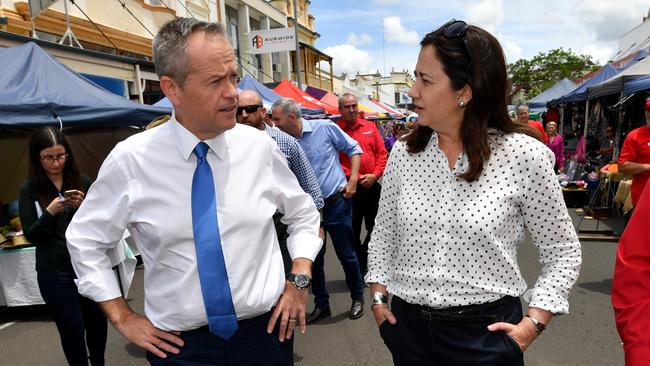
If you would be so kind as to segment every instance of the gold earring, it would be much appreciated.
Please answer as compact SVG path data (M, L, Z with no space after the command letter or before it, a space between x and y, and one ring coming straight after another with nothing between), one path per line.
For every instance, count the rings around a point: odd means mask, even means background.
M466 105L465 101L463 100L459 100L458 105L460 108L464 108Z

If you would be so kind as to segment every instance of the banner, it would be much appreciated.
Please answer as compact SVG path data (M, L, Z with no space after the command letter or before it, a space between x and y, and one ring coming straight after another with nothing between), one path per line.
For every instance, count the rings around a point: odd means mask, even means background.
M275 52L279 52L295 50L295 32L294 28L277 28L275 29L252 31L249 33L250 49L250 54L257 54Z
M42 12L51 6L56 0L29 0L29 3L30 11L32 19L37 17Z

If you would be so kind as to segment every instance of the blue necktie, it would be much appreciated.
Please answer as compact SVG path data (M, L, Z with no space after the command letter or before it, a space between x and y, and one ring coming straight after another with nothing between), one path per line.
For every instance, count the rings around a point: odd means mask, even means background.
M198 265L199 278L210 330L214 334L225 340L229 340L238 328L236 315L231 295L225 263L222 250L218 223L216 198L212 171L206 157L209 146L203 142L199 142L193 151L197 158L197 164L192 183L192 217L194 238Z

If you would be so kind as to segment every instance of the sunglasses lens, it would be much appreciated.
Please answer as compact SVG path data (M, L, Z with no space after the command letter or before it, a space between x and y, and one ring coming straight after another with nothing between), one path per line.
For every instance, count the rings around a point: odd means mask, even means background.
M246 111L248 114L256 112L261 106L257 105L248 105L250 106L237 107L236 115L241 115L243 111Z
M455 21L444 28L443 33L443 35L447 38L452 38L463 37L466 33L468 26L464 21Z

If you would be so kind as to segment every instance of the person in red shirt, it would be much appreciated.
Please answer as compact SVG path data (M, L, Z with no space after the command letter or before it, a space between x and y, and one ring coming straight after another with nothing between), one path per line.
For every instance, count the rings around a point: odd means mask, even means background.
M615 318L618 332L624 346L626 366L646 366L650 361L650 238L647 227L650 217L650 188L646 186L628 225L619 242L612 289L612 304L615 311Z
M635 207L647 182L650 177L650 98L645 104L645 125L633 130L626 136L618 161L618 166L619 172L633 176L631 189L632 201Z
M539 134L538 138L545 143L549 142L548 141L548 137L542 124L538 121L533 120L529 120L529 110L528 106L524 105L520 105L517 109L517 120L521 123L526 123L540 133Z
M359 172L357 190L353 198L353 208L352 219L355 238L355 247L362 273L365 274L367 268L368 244L378 209L381 187L377 181L382 175L387 162L387 152L381 135L374 123L360 118L357 99L354 95L347 93L340 96L338 105L341 118L338 122L339 127L351 137L358 142L363 151ZM350 171L350 160L348 156L340 153L340 161L345 174L349 179ZM361 242L361 229L364 219L367 232L365 239Z

